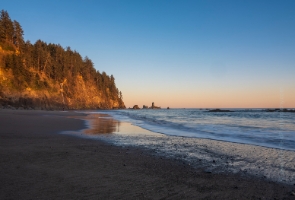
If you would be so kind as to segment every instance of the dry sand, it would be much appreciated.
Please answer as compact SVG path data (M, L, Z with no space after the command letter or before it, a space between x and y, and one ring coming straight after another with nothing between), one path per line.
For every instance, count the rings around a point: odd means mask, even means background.
M244 176L239 174L209 173L197 169L176 160L152 155L150 151L139 148L113 146L102 141L76 137L58 133L62 131L77 131L86 127L84 121L69 117L86 115L73 112L0 110L0 199L295 199L294 186L272 182L262 179Z

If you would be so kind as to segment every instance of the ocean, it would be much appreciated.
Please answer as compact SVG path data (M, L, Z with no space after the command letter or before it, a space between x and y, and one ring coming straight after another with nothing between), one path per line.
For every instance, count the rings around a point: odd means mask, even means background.
M135 125L151 131L167 135L198 138L202 138L247 144L262 146L295 151L295 113L287 112L267 112L262 109L230 109L234 112L208 112L208 110L202 109L161 109L159 110L145 109L139 110L119 110L106 112L118 120L121 121L129 122Z
M295 112L267 112L261 109L230 109L234 112L209 112L205 109L166 109L154 110L150 109L132 110L127 109L125 110L115 110L86 112L89 116L84 120L88 128L77 133L69 132L63 132L66 134L74 134L80 137L102 140L113 145L119 146L127 148L132 147L142 149L146 149L156 156L165 157L170 159L174 159L198 169L204 170L209 173L240 173L243 175L249 175L289 184L295 184Z

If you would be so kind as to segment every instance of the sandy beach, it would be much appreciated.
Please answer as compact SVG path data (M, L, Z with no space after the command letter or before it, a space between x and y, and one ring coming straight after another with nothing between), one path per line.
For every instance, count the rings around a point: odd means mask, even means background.
M280 183L257 177L243 175L239 173L217 173L204 171L201 165L199 169L178 160L157 155L147 149L124 146L115 146L100 140L95 140L87 138L76 137L70 134L59 134L63 131L77 132L87 128L85 121L78 118L87 118L86 114L71 111L67 112L55 111L33 111L0 109L0 199L295 199L295 190L294 185ZM243 151L236 146L235 152ZM103 131L101 124L96 129ZM213 142L206 145L214 145L217 143ZM215 146L214 148L223 149Z

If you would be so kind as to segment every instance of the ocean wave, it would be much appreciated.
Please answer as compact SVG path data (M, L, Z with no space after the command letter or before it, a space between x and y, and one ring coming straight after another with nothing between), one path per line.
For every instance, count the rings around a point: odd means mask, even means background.
M284 113L284 115L280 115L279 113L267 113L260 110L248 111L250 110L239 110L234 112L224 113L210 113L203 110L191 109L174 109L170 110L131 110L109 111L106 113L111 115L116 119L122 121L126 121L151 131L168 135L187 137L205 138L210 139L251 144L282 149L295 150L295 125L294 114Z

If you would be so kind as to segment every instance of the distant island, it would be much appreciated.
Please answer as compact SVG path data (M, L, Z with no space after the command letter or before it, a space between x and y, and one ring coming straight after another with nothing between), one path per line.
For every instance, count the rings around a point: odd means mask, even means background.
M235 111L221 109L210 109L206 112L233 112Z
M284 109L277 108L273 109L266 109L262 111L269 112L290 112L295 113L295 109L291 110L293 109Z
M276 108L274 109L263 109L262 112L288 112L295 113L295 109L284 109ZM221 109L207 109L207 112L235 112L231 110Z
M41 40L37 40L33 45L30 41L24 41L23 37L24 33L20 24L15 20L12 21L7 11L2 10L0 18L0 108L33 109L44 109L48 110L59 109L114 109L125 108L122 92L116 87L114 75L110 76L103 72L96 71L92 62L88 57L82 58L80 54L76 51L71 49L70 47L64 48L58 44L47 43Z
M144 104L142 109L161 109L161 107L156 106L155 107L154 102L152 102L152 106L150 107L149 107L145 105ZM134 105L132 109L140 109L138 105ZM169 107L166 109L171 109ZM131 109L130 107L129 109Z

